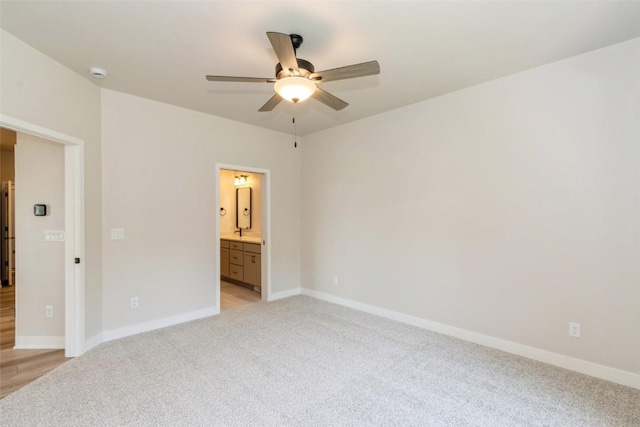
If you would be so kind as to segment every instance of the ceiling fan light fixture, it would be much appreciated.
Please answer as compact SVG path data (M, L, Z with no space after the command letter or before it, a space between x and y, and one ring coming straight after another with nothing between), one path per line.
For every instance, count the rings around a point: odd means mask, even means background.
M314 82L304 77L293 76L291 77L285 77L275 82L274 88L276 93L289 102L297 103L305 100L311 96L316 90L316 86Z

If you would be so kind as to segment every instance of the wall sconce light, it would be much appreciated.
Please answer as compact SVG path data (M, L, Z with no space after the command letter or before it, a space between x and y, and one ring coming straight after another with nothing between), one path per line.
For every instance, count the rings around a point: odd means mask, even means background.
M248 180L248 176L246 175L241 175L239 176L235 176L234 183L235 186L237 186L246 184Z

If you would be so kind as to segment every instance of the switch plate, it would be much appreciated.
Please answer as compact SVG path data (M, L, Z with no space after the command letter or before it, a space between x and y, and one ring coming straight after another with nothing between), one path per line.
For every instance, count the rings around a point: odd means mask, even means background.
M115 228L111 229L111 239L114 240L120 240L124 239L124 229L122 228Z
M53 316L53 306L49 306L51 305L45 307L45 316L48 318L52 318Z
M45 241L52 241L50 242L59 241L64 241L65 239L65 231L63 230L45 230Z
M335 276L334 274L333 279L333 283L334 285L338 285L338 276Z
M581 327L580 323L570 322L569 325L569 334L570 336L579 338L581 335Z

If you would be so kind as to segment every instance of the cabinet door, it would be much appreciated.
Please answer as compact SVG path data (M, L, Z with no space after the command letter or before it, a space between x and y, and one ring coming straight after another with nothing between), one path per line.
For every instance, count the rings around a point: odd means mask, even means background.
M220 275L225 277L229 277L229 257L230 257L228 248L221 248L220 253Z
M244 282L253 286L260 287L261 285L261 256L257 254L250 253L244 252Z
M261 255L257 254L253 255L253 259L252 263L256 266L255 281L254 286L261 287Z

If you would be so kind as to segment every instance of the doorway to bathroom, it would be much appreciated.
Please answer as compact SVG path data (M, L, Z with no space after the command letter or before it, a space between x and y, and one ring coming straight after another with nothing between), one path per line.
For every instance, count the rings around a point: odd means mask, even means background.
M267 236L269 229L269 186L268 171L240 166L228 165L218 165L217 209L219 214L217 224L218 251L217 298L220 312L264 300L268 300L269 292L269 249Z

